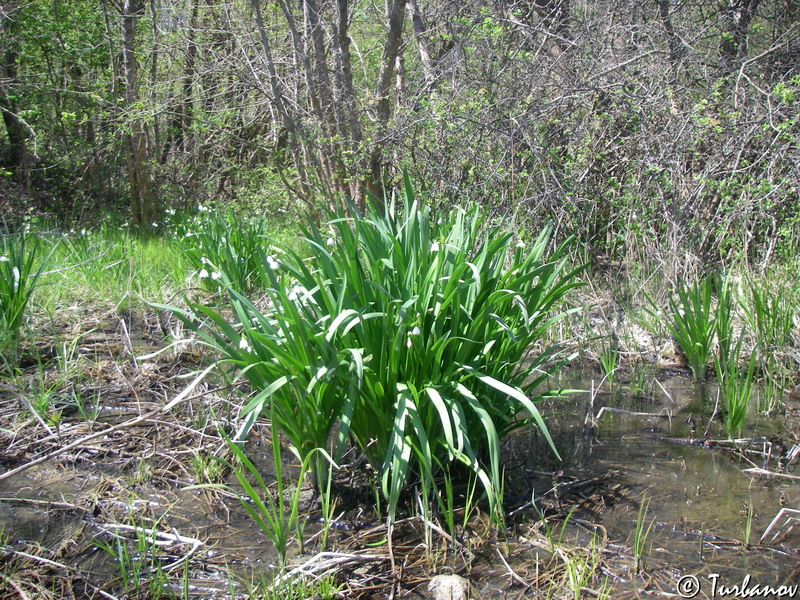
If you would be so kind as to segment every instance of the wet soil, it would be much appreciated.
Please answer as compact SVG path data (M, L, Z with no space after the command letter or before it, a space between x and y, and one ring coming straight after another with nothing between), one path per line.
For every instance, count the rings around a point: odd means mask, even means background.
M474 597L597 597L608 591L611 598L673 597L682 578L695 577L702 586L696 597L710 597L712 580L734 586L748 576L760 585L789 585L800 578L800 523L789 510L800 509L800 488L796 480L752 474L752 467L800 477L799 467L787 463L786 454L798 443L800 404L787 396L785 412L768 418L752 413L743 433L750 444L729 445L717 418L713 385L697 386L679 371L657 373L646 392L633 393L623 376L613 388L595 386L600 377L589 373L571 374L564 386L590 390L543 406L561 460L556 459L537 430L521 430L509 437L504 446L506 530L493 526L479 506L452 537L438 525L426 528L409 492L410 508L396 526L391 550L386 543L386 526L375 514L371 480L357 460L336 476L337 509L326 554L319 554L320 504L310 490L304 491L302 509L307 517L302 555L293 545L289 564L314 564L337 572L345 597L428 597L427 584L436 573L457 573L470 581ZM210 376L192 388L174 408L162 409L184 391L205 359L196 347L152 355L166 344L158 315L143 314L82 315L80 331L65 323L53 343L31 345L18 375L5 378L0 388L0 527L5 533L0 565L10 575L0 581L0 598L37 597L36 589L51 597L109 598L121 593L118 565L100 547L121 540L133 545L137 528L162 535L159 562L169 570L175 598L243 598L255 573L267 573L278 563L274 548L230 492L197 484L234 484L233 478L207 457L226 455L220 431L229 430L246 391L228 388L224 377ZM274 481L269 425L260 423L246 449L268 481ZM652 528L637 570L633 534L643 499ZM33 416L24 403L45 391L51 396L48 410ZM286 451L283 472L296 477L294 458ZM573 582L576 564L589 574L581 586ZM41 458L38 464L10 473Z

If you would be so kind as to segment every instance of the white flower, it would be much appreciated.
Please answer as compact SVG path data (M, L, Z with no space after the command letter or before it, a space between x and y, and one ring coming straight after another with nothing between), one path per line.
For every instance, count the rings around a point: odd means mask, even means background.
M431 247L430 251L433 252L438 252L439 250L439 246L438 241L434 241Z
M211 279L217 281L215 280L219 280L221 277L221 273L218 271L213 271L210 275Z
M417 326L415 326L409 334L411 336L415 336L420 335L421 331L419 327Z
M205 257L201 257L200 262L204 265L209 264L209 262L207 258Z
M298 285L293 286L291 290L288 295L288 299L293 302L297 300L304 294L306 293L306 289L302 286L298 284Z
M6 256L0 256L0 262L9 262L10 259Z
M200 279L208 278L209 276L209 274L207 270L205 269L201 269L198 274Z
M335 241L332 237L328 237L326 241L326 245L329 247L333 246L335 245Z
M85 229L81 229L80 231L80 235L83 236L86 234L86 230Z
M19 286L20 274L19 270L17 266L13 266L15 267L12 267L13 281L13 289L15 293L18 291Z
M525 248L525 244L524 241L520 240L516 243L516 248L524 249Z
M151 223L151 224L153 228L157 228L158 226L159 225L155 222Z
M206 207L202 205L198 205L198 212L207 212L209 209Z
M243 335L240 340L238 345L239 349L250 352L252 349L246 338Z
M171 215L169 216L175 215L176 211L173 209L166 209L166 214Z
M411 348L412 344L412 341L410 335L407 340L407 348Z
M275 257L271 255L268 255L266 259L268 267L272 270L276 270L279 268L279 264Z

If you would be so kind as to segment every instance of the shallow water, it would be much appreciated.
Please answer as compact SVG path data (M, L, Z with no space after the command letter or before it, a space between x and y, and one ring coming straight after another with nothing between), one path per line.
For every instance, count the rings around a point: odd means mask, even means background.
M742 472L752 465L731 452L672 440L699 439L707 432L707 439L727 440L720 423L709 418L714 409L716 389L697 385L682 375L662 380L650 398L634 398L621 386L595 393L576 394L568 404L561 400L549 404L549 428L564 460L553 460L540 435L534 431L517 433L506 450L508 471L519 489L527 479L525 465L537 461L537 471L563 470L565 476L588 477L616 471L625 491L624 498L593 514L576 513L577 517L585 518L604 527L612 544L631 546L640 499L648 497L649 505L646 522L654 521L648 569L661 569L661 590L675 594L677 590L668 583L685 575L698 575L701 588L698 598L711 593L712 575L718 573L717 585L740 585L746 576L751 575L751 587L756 584L773 586L798 580L800 525L782 541L758 547L759 538L782 507L800 509L800 486L795 482L764 480ZM780 415L768 418L750 412L742 437L787 437L787 429L797 431L797 420ZM644 590L646 579L618 571L619 580L612 579L615 590ZM581 544L591 544L591 534L576 528L569 533ZM649 415L603 412L600 420L591 419L607 406ZM592 381L586 378L568 382L571 387L593 388ZM748 548L744 545L749 507L753 507Z

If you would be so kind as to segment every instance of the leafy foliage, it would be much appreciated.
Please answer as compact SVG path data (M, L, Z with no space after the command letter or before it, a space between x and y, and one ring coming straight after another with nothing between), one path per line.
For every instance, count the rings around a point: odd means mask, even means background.
M245 291L251 290L264 280L263 271L264 266L262 249L266 242L267 234L267 222L261 218L244 219L237 217L233 211L223 212L202 207L200 211L191 219L181 221L181 226L175 228L180 243L189 262L194 268L206 286L215 289L223 271L234 289Z

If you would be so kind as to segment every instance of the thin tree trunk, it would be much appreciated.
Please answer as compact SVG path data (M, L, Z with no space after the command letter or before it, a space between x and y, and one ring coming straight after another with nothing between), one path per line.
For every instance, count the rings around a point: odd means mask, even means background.
M397 57L400 49L405 12L406 0L392 0L391 10L389 14L388 32L383 54L376 95L377 96L376 113L378 128L370 152L370 178L367 185L369 192L375 196L380 196L383 182L382 151L391 110L391 91Z
M8 138L9 150L7 162L8 167L16 174L19 181L29 193L31 189L30 171L33 161L28 146L28 131L24 122L19 116L17 103L8 87L17 83L17 72L18 54L17 41L15 37L17 26L12 11L5 12L0 11L1 26L0 30L3 34L2 61L2 70L0 80L0 109Z
M423 74L427 87L430 88L434 82L434 77L433 64L430 56L430 52L426 29L418 4L417 0L407 0L407 5L410 12L419 55L422 66Z
M677 81L678 73L678 67L682 51L681 41L676 34L672 21L670 10L670 0L657 0L659 14L667 37L669 52L670 71L671 75L670 79L673 84Z
M132 213L134 225L143 230L150 229L155 219L155 208L153 202L152 183L148 161L149 155L147 134L144 120L140 114L135 114L141 112L138 79L138 68L136 54L136 24L143 12L144 7L139 0L124 0L122 8L122 30L123 68L125 80L124 109L129 112L129 121L130 131L126 141L128 178L132 197Z
M302 198L307 204L311 206L308 194L308 186L305 181L305 175L304 171L306 162L303 158L299 142L299 127L288 111L280 86L271 49L264 25L263 18L258 0L250 0L253 8L260 39L264 53L273 97L273 101L280 115L288 136L296 169L304 194Z
M340 125L340 133L343 138L348 141L351 148L360 148L362 140L362 133L357 111L357 102L354 90L350 49L349 24L349 9L348 0L338 0L337 4L338 14L332 37L336 68L334 72L334 79L338 92L340 109L345 115ZM350 195L355 201L359 209L363 212L366 198L364 188L356 174L359 169L358 161L350 165L351 175L349 183Z
M721 39L720 50L723 61L728 67L733 67L736 60L746 55L747 51L747 31L751 21L760 3L760 0L726 0L723 10L727 21L727 30Z

